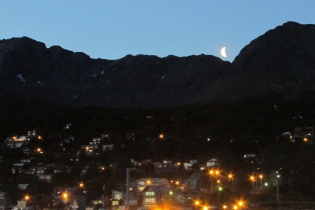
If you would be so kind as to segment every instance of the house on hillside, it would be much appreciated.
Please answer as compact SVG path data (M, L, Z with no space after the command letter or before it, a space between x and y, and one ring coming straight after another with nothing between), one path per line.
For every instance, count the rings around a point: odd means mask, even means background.
M192 209L188 207L191 207L193 204L194 200L198 199L197 198L196 194L191 191L182 191L182 192L178 194L175 196L175 200L178 204L182 204L186 205L187 210L188 209Z
M149 164L153 164L151 160L152 159L140 160L142 161L137 161L133 159L131 159L131 162L132 166L137 167L138 166L139 167L144 166Z
M112 195L111 199L112 203L111 204L112 208L110 209L114 210L118 210L124 207L125 193L126 192L122 191L112 190Z
M9 201L8 203L8 197L6 192L0 192L0 209L4 210L6 206L8 206Z
M72 125L72 123L69 123L65 125L63 129L70 129L70 128Z
M164 188L168 190L169 190L170 186L170 184L168 180L164 178L143 178L139 179L135 182L130 183L130 186L137 189L135 190L139 192L141 191L148 186L156 186Z
M170 184L168 180L164 178L142 178L130 183L129 192L129 205L132 206L140 205L147 209L155 206L161 203L163 197L167 195L169 195L168 194L170 190ZM124 194L118 191L112 191L112 203L113 209L118 209L124 199L125 199Z
M157 186L148 186L141 192L142 202L142 206L147 209L151 209L159 207L160 204L162 204L163 197L164 197L166 193L161 187Z
M197 171L199 172L195 172L190 176L186 179L184 180L186 187L186 189L197 189L195 188L200 187L199 184L201 176L201 172Z
M106 138L106 140L105 138L101 144L102 146L102 153L106 151L112 151L114 147L114 144L110 138Z
M39 180L44 181L50 183L53 175L51 174L39 174L37 175Z
M214 158L211 159L206 162L206 167L208 168L215 167L219 165L218 160Z
M85 193L84 193L82 188L77 187L73 187L71 188L60 188L56 189L54 195L53 193L54 198L54 202L55 206L61 205L65 205L66 207L70 209L85 210L86 204L86 198Z
M34 129L29 131L28 132L28 136L33 137L37 136L36 135L36 130Z
M29 184L18 184L18 189L22 190L26 190L26 188L27 188Z
M189 163L185 163L187 162L183 163L183 165L186 171L187 170L192 170L192 165L194 164Z

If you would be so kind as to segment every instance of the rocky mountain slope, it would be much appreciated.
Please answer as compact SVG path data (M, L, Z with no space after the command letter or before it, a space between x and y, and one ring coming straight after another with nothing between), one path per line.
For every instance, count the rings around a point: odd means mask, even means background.
M293 22L288 22L267 32L251 42L241 50L240 54L234 60L228 71L217 80L208 86L198 98L203 98L210 95L210 100L236 100L251 97L285 98L314 97L315 85L313 81L315 80L315 25L303 25Z
M285 98L300 97L304 94L314 95L315 87L313 82L315 78L315 25L303 25L293 22L288 22L267 32L244 47L232 63L225 61L213 56L205 55L182 57L170 56L163 58L145 55L127 56L118 60L92 59L84 53L75 53L56 46L46 48L45 44L26 37L0 40L0 94L1 100L0 107L5 107L13 96L22 103L18 106L44 107L53 104L60 106L89 106L149 108L165 106L180 106L195 103L204 103L224 100L228 101L242 99L250 97L280 97Z

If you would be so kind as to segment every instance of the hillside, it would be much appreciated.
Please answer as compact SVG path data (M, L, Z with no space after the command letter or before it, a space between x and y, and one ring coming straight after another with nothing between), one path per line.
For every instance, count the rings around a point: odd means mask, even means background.
M233 101L246 98L255 98L259 97L270 98L301 98L305 97L310 98L314 98L315 86L313 82L315 78L315 25L303 25L293 22L288 22L269 31L252 41L246 46L241 51L232 64L230 69L217 80L209 85L205 90L199 97L202 98L210 96L212 100L218 100Z
M134 56L128 55L120 60L91 59L83 53L74 53L55 46L47 49L44 44L26 37L21 38L13 38L9 40L2 40L0 44L0 82L1 90L0 95L9 95L14 94L26 98L40 98L53 103L64 106L77 106L126 107L135 107L146 108L162 106L185 105L190 98L210 83L218 78L230 66L230 62L224 62L218 58L206 55L183 57L170 56L163 58L142 55Z
M259 168L267 173L273 173L281 168L282 181L287 187L292 170L294 172L293 189L306 193L314 193L314 184L313 179L315 172L312 168L314 164L314 147L315 101L306 100L302 101L290 100L281 100L277 101L267 100L245 100L231 103L215 103L204 105L195 105L183 107L161 108L148 110L116 108L112 109L95 107L60 110L45 114L12 118L0 121L0 138L24 135L30 130L36 129L37 135L41 135L41 140L35 138L27 146L32 151L40 147L44 152L45 156L38 160L43 163L68 164L73 164L72 156L78 154L82 145L87 145L91 140L104 134L113 144L113 150L99 155L84 157L79 161L106 164L117 162L117 168L125 172L125 168L130 166L130 159L161 161L167 159L175 161L185 162L196 159L200 164L212 158L220 159L220 167L227 171L239 171L247 175ZM0 152L5 163L19 161L24 155L16 149L9 149L3 143ZM244 159L244 154L256 154L251 164ZM302 132L306 127L312 128L310 133L301 133L295 128L301 128ZM289 137L282 136L286 132L290 132L294 139L293 143ZM68 123L72 123L69 129L63 129ZM307 142L303 141L304 136L308 138ZM74 141L64 141L70 138ZM158 137L163 133L163 138Z

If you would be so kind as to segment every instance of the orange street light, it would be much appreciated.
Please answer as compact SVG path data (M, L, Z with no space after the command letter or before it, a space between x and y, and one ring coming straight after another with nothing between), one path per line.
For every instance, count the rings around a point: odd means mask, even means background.
M256 182L255 176L250 176L250 181L251 181L253 185L253 189L255 189L255 180Z
M210 175L213 175L215 173L213 172L215 171L211 170L209 171Z
M64 192L62 196L63 196L64 199L67 199L68 197L68 193L66 192Z
M240 200L240 202L239 200L237 204L236 204L240 209L245 205L244 201Z
M30 196L26 195L25 198L25 199L27 202L30 198Z
M260 187L262 190L262 183L263 175L261 174L259 175L261 187Z
M233 174L229 173L231 174L228 174L228 177L231 181L232 186L232 190L234 190L234 185Z
M214 190L213 185L213 178L220 175L220 171L218 170L212 170L212 168L209 172L211 179L211 191L213 191Z

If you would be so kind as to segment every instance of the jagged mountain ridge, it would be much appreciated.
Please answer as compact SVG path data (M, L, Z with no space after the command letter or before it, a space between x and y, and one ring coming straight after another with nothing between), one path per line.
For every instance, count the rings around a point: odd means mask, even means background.
M71 106L82 106L91 105L109 107L139 107L143 108L186 104L187 99L193 97L195 93L216 79L229 68L230 63L215 57L206 55L183 57L170 56L163 58L142 55L134 56L129 55L118 60L92 59L82 53L74 53L55 46L47 49L44 44L26 37L0 41L0 48L0 79L1 93L13 93L27 97L44 98L48 101Z
M37 99L58 105L74 107L85 106L150 108L165 106L182 106L187 104L237 100L250 97L267 96L288 98L297 97L306 92L314 93L315 87L313 81L315 77L315 25L304 25L293 22L288 22L265 33L245 46L232 63L220 59L214 56L208 55L181 57L171 56L160 58L156 56L140 55L134 56L128 55L118 60L92 59L84 53L75 53L56 46L46 48L45 44L26 37L0 40L0 96L9 98L12 94L26 100Z

